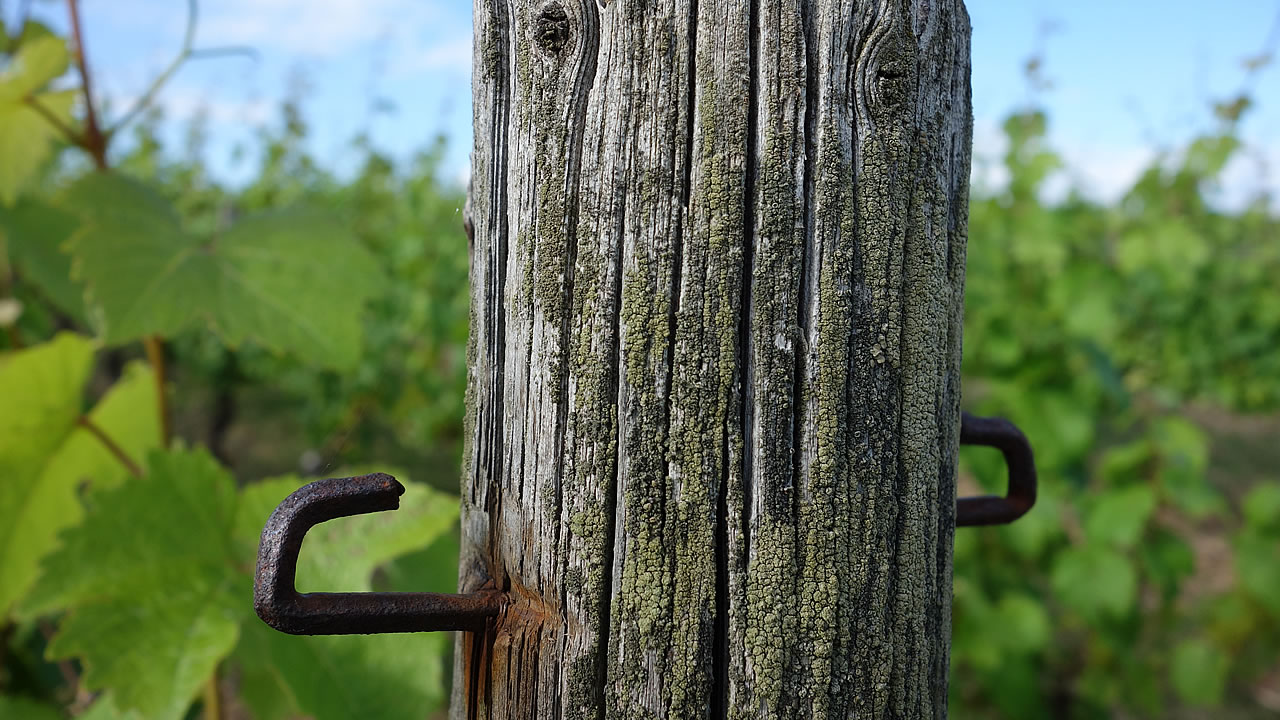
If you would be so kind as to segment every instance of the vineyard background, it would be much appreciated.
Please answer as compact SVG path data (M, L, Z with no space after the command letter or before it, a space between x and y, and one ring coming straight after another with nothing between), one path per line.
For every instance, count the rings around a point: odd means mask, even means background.
M258 129L249 181L230 183L210 170L207 117L188 120L177 142L156 105L90 115L72 36L32 22L0 38L0 437L0 717L419 717L442 709L450 643L440 636L287 639L264 629L247 607L257 529L273 505L307 478L376 467L413 482L400 512L338 521L311 535L300 572L302 589L451 590L456 579L456 515L468 320L464 189L445 162L450 141L440 137L409 159L393 156L359 134L343 147L349 171L337 172L314 148L301 90ZM1280 206L1267 190L1229 205L1219 202L1223 169L1254 151L1239 136L1271 57L1264 51L1241 67L1239 87L1204 108L1210 131L1160 152L1115 201L1095 200L1046 139L1050 121L1035 98L1049 89L1039 58L1025 66L1029 101L1003 122L1004 155L988 159L1006 182L974 184L970 218L964 364L965 407L1017 419L1036 448L1043 490L1035 511L1012 526L957 532L951 711L956 718L1262 718L1280 715L1280 238ZM999 456L967 448L962 454L961 494L1002 487Z

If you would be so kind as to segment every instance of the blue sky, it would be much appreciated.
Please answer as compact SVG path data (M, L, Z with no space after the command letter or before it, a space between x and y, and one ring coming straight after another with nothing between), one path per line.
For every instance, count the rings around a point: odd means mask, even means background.
M1066 156L1070 170L1056 182L1062 188L1072 181L1098 197L1113 197L1160 148L1174 147L1212 125L1209 103L1237 92L1245 78L1241 60L1258 52L1277 31L1280 0L1220 0L1208 5L1188 0L1075 0L971 0L976 173L979 182L1000 183L1000 173L991 164L1003 149L998 126L1006 113L1035 99L1049 110L1051 143ZM203 109L209 116L211 162L221 176L234 180L250 170L230 159L236 143L251 143L254 127L274 121L280 100L301 88L317 154L337 169L349 166L355 156L347 143L358 132L369 132L376 145L404 157L442 133L450 138L449 173L465 178L470 142L470 4L465 0L203 0L197 35L197 46L248 45L258 50L258 60L235 57L202 60L185 66L160 99L171 117L180 122ZM82 0L89 50L100 91L119 109L139 94L177 51L185 21L185 0ZM1280 189L1280 67L1272 67L1257 78L1252 90L1257 104L1242 126L1249 153L1229 169L1222 193L1229 203L1263 188ZM1022 72L1026 58L1036 52L1043 56L1051 89L1033 94ZM65 26L63 2L34 3L35 14ZM393 112L374 111L379 102L389 103ZM14 2L3 4L12 21Z

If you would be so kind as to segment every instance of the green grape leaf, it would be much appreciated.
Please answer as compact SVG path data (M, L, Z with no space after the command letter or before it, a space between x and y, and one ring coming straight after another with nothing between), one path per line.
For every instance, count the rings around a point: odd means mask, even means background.
M1246 523L1250 527L1260 530L1280 531L1280 482L1262 482L1250 489L1242 500L1242 508Z
M23 280L35 286L47 300L74 319L84 321L86 317L83 288L71 278L71 258L59 248L78 226L78 220L74 215L35 201L24 200L10 209L0 207L0 234L4 238L11 260L18 269Z
M290 637L251 622L246 628L235 656L252 682L252 692L244 697L258 716L276 718L299 712L322 720L355 717L407 717L424 715L444 702L443 660L449 639L443 634L330 637ZM373 571L385 563L435 543L457 525L458 499L419 483L403 482L406 488L398 510L336 519L309 530L299 561L296 587L303 591L370 591ZM291 476L259 482L244 489L235 531L243 555L251 557L269 513L304 481ZM341 474L359 474L365 470L350 470Z
M42 88L67 69L68 55L65 42L57 36L38 36L23 42L17 54L0 75L0 205L12 205L20 190L47 159L53 141L58 135L58 128L32 108L31 103L37 103L64 125L69 125L75 96L73 91L39 93Z
M70 58L65 41L61 38L54 35L44 35L31 38L23 42L17 54L0 75L0 101L19 100L40 90L67 70Z
M1261 532L1253 528L1246 528L1235 535L1233 542L1236 569L1240 584L1248 594L1275 617L1280 619L1280 562L1276 562L1280 555L1280 539L1270 534Z
M386 586L376 589L400 592L429 592L452 593L457 592L458 580L458 563L460 555L460 529L456 524L426 548L398 557L383 567L383 579Z
M1088 619L1092 620L1123 615L1132 608L1136 596L1137 584L1136 572L1130 560L1120 553L1101 545L1087 545L1082 547L1068 547L1061 551L1055 559L1051 574L1051 585L1056 598Z
M0 100L0 205L12 205L44 163L48 160L54 141L60 138L58 129L23 100ZM34 98L46 111L65 125L70 123L76 95L72 90L40 94Z
M155 378L150 366L140 361L135 361L126 366L121 378L102 398L89 416L94 425L105 433L135 465L141 465L150 452L161 447L161 434ZM71 434L46 466L41 483L77 486L83 483L98 491L115 487L131 475L129 468L86 428L78 427Z
M63 716L59 709L55 706L16 696L0 695L0 718L19 720L62 720Z
M16 592L23 592L38 575L37 562L55 547L57 532L80 521L83 513L76 489L86 485L96 490L113 487L129 476L130 470L86 428L76 426L35 474L26 510L10 526L25 555L19 562L30 571L25 581L15 578L12 586ZM123 377L112 387L88 416L135 464L161 444L154 376L146 364L135 362L126 367Z
M994 609L990 627L1000 629L999 642L1005 647L1016 652L1031 653L1040 651L1048 646L1052 638L1052 629L1050 620L1043 603L1025 594L1017 593L1009 593L1000 598Z
M1190 639L1180 643L1173 651L1170 668L1170 677L1174 690L1185 703L1195 706L1208 706L1220 703L1223 696L1230 662L1228 656L1221 650L1202 639Z
M406 488L398 510L335 519L309 530L299 559L296 584L299 591L354 592L370 590L373 571L397 557L426 548L448 532L458 520L459 498L438 491L424 484L405 481L403 474L394 474ZM236 519L236 533L245 561L254 558L262 529L272 510L287 496L307 481L294 477L282 477L257 483L244 489L239 512ZM344 475L356 475L369 471L364 469L346 469Z
M349 370L359 359L362 334L360 315L364 301L376 292L382 275L372 257L331 219L317 213L281 212L248 218L217 237L204 239L185 234L171 205L145 186L116 174L95 173L83 178L67 191L66 204L82 213L85 223L69 242L76 272L103 313L103 335L107 344L118 344L154 334L172 335L205 320L232 346L251 340L277 352L288 352L319 366Z
M390 718L426 716L445 704L444 660L450 637L444 633L347 636L288 636L272 630L261 623L249 623L244 629L241 646L235 656L246 672L260 676L269 673L278 678L279 688L274 692L258 692L246 699L257 716L272 717L293 714L285 711L284 697L301 713L319 720L346 720L357 717L379 717Z
M1140 485L1108 490L1102 493L1086 516L1085 531L1091 541L1109 544L1122 549L1129 549L1139 540L1156 505L1156 494L1149 486Z
M77 716L77 720L142 720L135 712L122 712L118 710L110 692L102 694L82 715Z
M29 595L25 610L32 612L69 611L47 651L51 658L79 657L85 669L82 679L88 690L111 688L118 707L152 718L180 718L216 666L236 645L239 627L248 606L249 578L236 567L230 538L237 496L234 481L206 452L153 452L147 474L97 496L82 524L64 533L62 546L45 560L45 572Z
M25 593L39 574L38 561L54 544L57 531L75 522L81 515L73 484L43 482L46 466L73 430L81 413L83 388L91 367L95 343L67 332L44 344L0 357L0 397L5 411L0 412L0 618L7 617L15 601Z
M1160 587L1166 599L1171 600L1176 597L1184 579L1191 576L1195 570L1195 555L1190 545L1178 535L1158 527L1138 548L1138 553L1142 561L1144 570L1156 586Z

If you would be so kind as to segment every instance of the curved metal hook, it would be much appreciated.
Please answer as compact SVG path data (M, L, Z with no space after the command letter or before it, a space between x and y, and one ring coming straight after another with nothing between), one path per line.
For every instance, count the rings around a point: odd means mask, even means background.
M962 413L960 444L987 446L1000 450L1008 468L1009 482L1006 496L985 496L957 498L956 526L971 526L1007 524L1024 515L1035 503L1037 491L1037 477L1032 450L1026 437L1012 422L1002 418L985 418Z
M261 536L255 579L254 604L258 616L271 627L286 633L304 635L415 632L480 629L488 618L498 615L503 605L502 592L484 591L462 595L431 593L298 593L294 587L298 555L307 530L322 522L345 516L397 509L404 487L390 475L377 473L355 477L318 480L302 487L285 499L270 516Z

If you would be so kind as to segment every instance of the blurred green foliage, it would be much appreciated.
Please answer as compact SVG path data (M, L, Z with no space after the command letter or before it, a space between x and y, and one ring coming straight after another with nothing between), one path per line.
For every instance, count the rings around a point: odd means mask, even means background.
M1280 711L1280 476L1280 452L1273 445L1280 421L1273 414L1280 400L1280 221L1266 196L1232 213L1216 209L1206 200L1230 160L1242 151L1236 132L1245 97L1220 109L1217 128L1178 151L1157 158L1115 205L1101 206L1074 192L1057 204L1042 202L1044 182L1064 163L1045 143L1047 117L1033 109L1006 120L1008 187L971 198L963 372L967 407L1017 420L1036 450L1041 481L1040 500L1032 512L1009 527L958 531L956 540L952 699L957 717L1169 717L1214 708L1224 716L1267 717ZM1003 480L999 457L968 449L962 451L962 485L998 490ZM1257 447L1241 446L1236 429L1249 415Z
M186 146L175 151L159 142L160 115L149 111L102 151L110 172L98 172L75 93L50 88L69 66L65 40L35 24L0 42L0 342L0 717L179 718L224 705L260 718L410 717L442 708L447 644L441 635L292 639L267 630L247 612L254 550L265 516L306 476L372 463L404 467L414 479L400 511L329 523L311 534L299 574L303 588L451 590L457 573L456 497L468 316L466 240L461 227L462 190L441 178L442 140L404 164L355 139L356 172L335 176L306 151L308 127L294 102L258 138L251 182L231 187L209 176L202 122L190 124ZM1119 202L1103 206L1077 193L1047 204L1042 188L1063 162L1046 143L1047 118L1032 108L1007 118L1006 187L972 197L968 261L964 382L968 409L1015 419L1036 447L1042 490L1036 509L1012 526L957 532L951 711L958 718L1266 717L1280 710L1280 450L1273 440L1280 428L1280 223L1268 197L1227 213L1205 199L1241 146L1236 131L1247 97L1219 105L1217 129L1156 160ZM964 450L961 492L997 491L1004 481L998 455Z
M254 182L231 189L206 174L200 122L191 125L186 152L168 153L157 140L158 114L144 112L125 139L89 118L84 90L50 91L71 65L67 41L36 22L0 42L0 402L0 717L176 718L397 717L421 716L444 707L449 639L445 634L294 638L269 630L252 614L250 600L259 534L271 510L312 473L357 474L351 466L376 457L379 469L409 465L414 471L395 473L407 488L398 511L334 521L309 533L297 580L303 590L452 589L457 581L456 491L467 324L467 249L460 222L461 190L439 180L440 142L402 168L357 141L363 165L351 179L323 172L302 147L308 130L291 104L279 128L263 131Z

